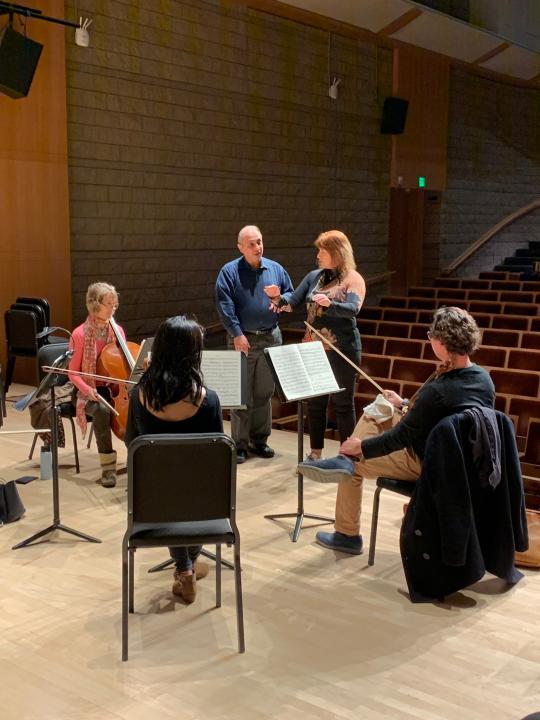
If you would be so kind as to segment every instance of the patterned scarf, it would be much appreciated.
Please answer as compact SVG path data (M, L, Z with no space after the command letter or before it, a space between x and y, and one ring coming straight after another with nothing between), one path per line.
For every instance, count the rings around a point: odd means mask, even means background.
M109 323L106 327L100 324L91 316L88 317L84 324L84 339L83 354L81 366L81 371L85 373L96 374L97 355L96 348L96 339L106 339L107 343L114 342L115 338L114 333ZM87 422L85 409L88 398L79 390L77 394L76 411L76 419L77 423L81 429L83 438L85 437L87 426ZM90 378L84 377L85 382L92 388L96 389L96 382L94 378Z

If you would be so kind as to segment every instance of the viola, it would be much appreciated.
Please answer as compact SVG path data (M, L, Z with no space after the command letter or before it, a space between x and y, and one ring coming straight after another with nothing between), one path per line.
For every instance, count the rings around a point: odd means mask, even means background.
M136 359L140 348L139 344L124 339L113 317L109 321L115 337L115 342L108 343L103 349L97 361L96 369L98 374L119 380L128 380L135 365ZM124 438L127 422L129 402L129 384L122 382L117 382L109 388L112 396L112 404L118 415L111 415L111 428L114 434L120 439Z

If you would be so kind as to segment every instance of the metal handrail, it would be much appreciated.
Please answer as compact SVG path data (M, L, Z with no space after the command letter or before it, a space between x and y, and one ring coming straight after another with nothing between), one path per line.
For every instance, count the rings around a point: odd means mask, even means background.
M470 245L461 255L448 266L441 270L441 275L446 276L451 274L456 271L459 267L482 247L493 237L503 229L507 227L518 219L531 212L540 208L540 197L526 206L515 211L501 220L477 240Z

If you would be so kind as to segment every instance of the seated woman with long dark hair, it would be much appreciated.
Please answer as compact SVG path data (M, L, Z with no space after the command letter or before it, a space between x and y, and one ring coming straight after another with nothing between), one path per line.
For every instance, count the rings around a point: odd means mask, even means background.
M138 435L168 433L202 433L223 431L221 408L217 394L204 386L200 369L203 344L203 328L194 320L180 315L165 320L158 329L152 349L152 360L137 386L131 393L125 441L127 446ZM200 562L194 567L202 546L187 547L169 547L170 554L176 565L172 592L191 604L196 598L196 575L203 578L208 568Z

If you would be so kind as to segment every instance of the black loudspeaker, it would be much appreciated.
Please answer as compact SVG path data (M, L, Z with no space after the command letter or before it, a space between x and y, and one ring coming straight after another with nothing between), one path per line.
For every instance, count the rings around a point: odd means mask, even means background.
M34 41L15 31L8 24L0 37L0 92L4 93L12 98L17 99L27 96L43 47L40 43Z
M409 101L398 97L387 97L384 102L383 109L383 113L381 123L381 133L386 134L402 134L404 131Z

